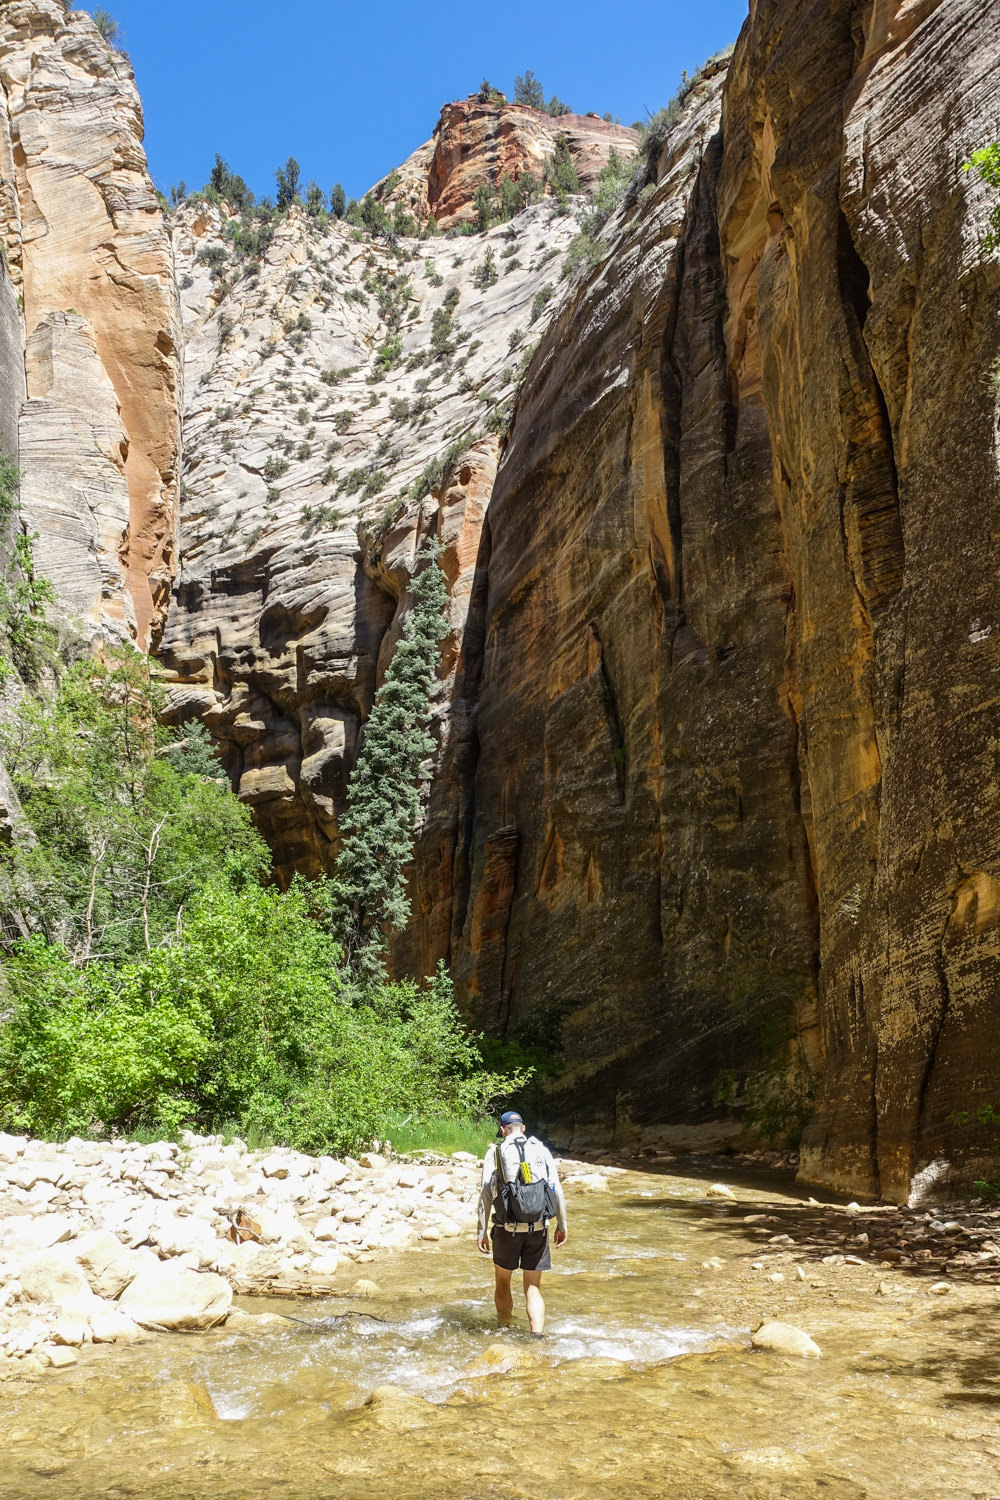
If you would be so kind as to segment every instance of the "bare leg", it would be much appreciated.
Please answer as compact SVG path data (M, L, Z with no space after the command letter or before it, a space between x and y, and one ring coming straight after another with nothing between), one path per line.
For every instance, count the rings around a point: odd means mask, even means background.
M513 1303L511 1285L512 1273L495 1264L495 1303L498 1321L501 1327L509 1325L513 1310Z
M525 1298L528 1317L532 1333L540 1334L544 1331L545 1317L545 1305L540 1286L542 1272L525 1270L523 1274Z

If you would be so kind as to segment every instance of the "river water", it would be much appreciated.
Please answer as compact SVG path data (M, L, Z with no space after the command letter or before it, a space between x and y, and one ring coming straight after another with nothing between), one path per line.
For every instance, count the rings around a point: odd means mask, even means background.
M630 1172L612 1176L608 1194L570 1198L571 1237L544 1283L550 1323L544 1340L530 1338L519 1291L512 1331L494 1328L490 1268L469 1240L446 1242L346 1270L345 1290L359 1273L378 1281L377 1299L242 1303L249 1313L291 1313L305 1322L273 1321L190 1336L162 1336L128 1348L87 1348L75 1368L0 1386L0 1497L15 1500L203 1500L365 1500L382 1495L394 1500L728 1500L1000 1500L1000 1382L994 1289L969 1286L934 1295L925 1279L873 1266L827 1265L804 1243L807 1212L794 1193L736 1182L739 1203L714 1202L692 1178ZM823 1351L822 1359L792 1359L750 1350L749 1331L768 1315L809 1331ZM743 1216L771 1211L797 1242L760 1259L769 1224L745 1224Z

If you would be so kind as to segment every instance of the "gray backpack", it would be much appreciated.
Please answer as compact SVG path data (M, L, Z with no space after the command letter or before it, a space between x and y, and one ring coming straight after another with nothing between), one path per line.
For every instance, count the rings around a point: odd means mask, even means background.
M497 1222L503 1224L511 1223L521 1225L546 1222L557 1214L554 1190L545 1178L534 1178L530 1164L526 1159L526 1138L518 1135L514 1142L519 1158L519 1165L512 1179L506 1180L502 1146L496 1145L497 1187L498 1209L496 1214Z

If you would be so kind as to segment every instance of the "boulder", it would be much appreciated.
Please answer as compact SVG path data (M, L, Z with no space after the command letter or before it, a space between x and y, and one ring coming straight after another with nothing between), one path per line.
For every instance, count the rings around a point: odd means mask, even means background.
M381 1289L377 1283L371 1280L362 1278L355 1282L351 1289L351 1295L366 1298L373 1298L381 1295Z
M360 1165L367 1169L379 1169L384 1168L387 1164L387 1158L380 1154L373 1152L367 1152L362 1154L359 1158Z
M736 1195L731 1188L724 1184L720 1183L714 1183L707 1188L706 1196L735 1201Z
M15 1163L23 1153L28 1143L26 1137L12 1135L5 1132L0 1132L0 1163L6 1164Z
M184 1218L171 1215L155 1220L150 1229L149 1236L151 1242L164 1256L195 1256L199 1263L210 1264L217 1254L217 1240L213 1229L201 1218L192 1215Z
M91 1329L88 1321L81 1317L64 1316L57 1319L52 1327L51 1336L56 1344L72 1347L79 1347L92 1337Z
M19 1247L23 1246L35 1249L47 1249L69 1240L78 1226L69 1216L54 1213L37 1216L27 1215L3 1220L3 1231L6 1239Z
M105 1230L96 1230L85 1234L71 1243L71 1250L82 1270L91 1290L102 1298L116 1299L135 1277L141 1263L117 1236Z
M76 1363L78 1359L76 1349L64 1345L52 1344L42 1344L35 1352L45 1366L59 1368L70 1366Z
M26 1300L41 1303L52 1303L65 1307L84 1307L92 1297L90 1286L70 1247L65 1245L22 1257L20 1272L22 1294Z
M392 1429L423 1427L435 1413L433 1405L420 1397L393 1386L387 1385L374 1388L364 1403L363 1409L371 1414L378 1424Z
M326 1216L317 1221L313 1231L314 1237L318 1240L327 1241L336 1239L339 1221L334 1216Z
M278 1156L269 1156L260 1163L260 1169L266 1177L271 1178L283 1179L289 1177L290 1165L288 1159Z
M753 1347L760 1350L801 1357L818 1357L822 1354L819 1347L808 1334L790 1324L778 1321L767 1321L752 1334L751 1341Z
M315 1257L309 1269L309 1279L323 1281L332 1278L336 1273L341 1263L341 1258L332 1252Z
M106 1305L92 1310L88 1315L88 1323L92 1339L96 1343L125 1342L133 1342L141 1338L142 1334L138 1322L115 1305Z
M170 1330L184 1331L210 1328L225 1320L232 1302L232 1289L222 1277L214 1273L196 1272L187 1268L162 1264L158 1267L142 1270L122 1295L119 1306L142 1327L165 1331Z

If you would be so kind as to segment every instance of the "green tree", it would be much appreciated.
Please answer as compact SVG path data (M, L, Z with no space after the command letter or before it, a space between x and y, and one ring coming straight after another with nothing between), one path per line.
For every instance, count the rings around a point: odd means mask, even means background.
M278 212L286 212L296 200L299 191L300 167L294 157L289 157L283 167L279 167L275 172L276 188L276 201Z
M323 191L313 179L306 188L305 203L306 209L310 216L316 218L325 212L325 201Z
M412 583L413 603L365 727L361 750L348 784L347 806L341 827L343 841L334 872L333 929L352 971L369 977L379 972L387 933L404 925L409 912L404 871L411 857L419 800L420 763L435 746L427 728L441 642L447 630L443 615L448 596L435 548L428 546L421 551Z
M551 155L547 158L545 172L546 181L556 199L563 203L569 195L580 193L580 181L572 154L568 137L561 132L555 138Z
M217 153L210 177L208 186L224 201L239 212L250 209L254 203L254 196L241 176L232 172L222 157Z
M57 635L46 616L46 606L55 600L54 590L48 580L38 576L35 571L33 549L37 534L28 532L21 526L18 515L19 471L12 457L0 449L0 686L15 674L27 685L36 685L47 667L55 666Z
M172 750L170 733L159 724L164 698L146 659L126 647L101 662L83 661L67 671L53 702L24 697L0 731L0 748L36 840L7 849L0 865L0 902L7 912L29 908L35 929L66 946L76 962L112 961L156 947L174 932L188 900L212 878L245 881L267 866L267 851L216 764L209 778L204 771L204 745L192 767L193 744L189 735L183 748Z
M978 176L993 189L1000 190L1000 144L993 143L973 152L969 162L965 164L965 171L975 170ZM984 253L990 254L1000 248L1000 201L993 206L988 219L988 226L981 242L981 247Z
M518 75L515 79L513 100L515 104L520 104L541 111L545 109L545 100L543 87L533 71L529 69L522 75Z
M559 117L568 114L572 112L571 107L563 102L555 95L553 95L546 106L546 111L550 116Z
M331 211L337 219L343 219L346 212L346 198L345 191L342 185L338 181L331 190L330 199L330 205Z
M477 187L474 194L473 203L476 214L476 230L481 233L485 232L490 228L495 216L496 201L492 186L484 180Z

